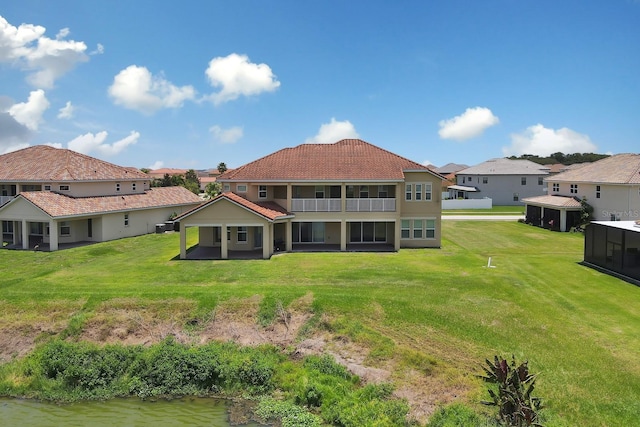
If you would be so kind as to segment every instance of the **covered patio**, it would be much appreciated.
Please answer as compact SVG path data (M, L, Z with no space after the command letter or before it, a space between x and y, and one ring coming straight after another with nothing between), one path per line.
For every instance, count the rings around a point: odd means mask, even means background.
M547 195L521 199L525 204L526 222L533 225L551 230L564 232L569 231L580 224L580 217L582 209L582 205L580 201L573 197L560 196L556 195Z

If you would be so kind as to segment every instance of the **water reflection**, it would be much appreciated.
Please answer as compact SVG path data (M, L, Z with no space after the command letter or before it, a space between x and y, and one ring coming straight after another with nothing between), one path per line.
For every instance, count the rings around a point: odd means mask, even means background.
M0 423L4 426L32 426L36 427L81 426L111 427L116 426L151 426L155 427L174 426L189 426L226 427L231 426L228 415L228 403L223 400L204 398L184 398L168 401L164 400L151 402L134 399L115 399L102 402L80 402L61 405L21 399L0 399ZM258 427L259 424L252 423L243 425L249 427Z

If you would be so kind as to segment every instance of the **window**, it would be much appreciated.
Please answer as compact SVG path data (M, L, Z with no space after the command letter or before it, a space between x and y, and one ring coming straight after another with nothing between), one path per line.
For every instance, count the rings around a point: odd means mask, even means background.
M519 201L519 193L513 193L513 201Z
M570 184L570 193L573 194L577 194L578 192L578 185L576 184Z
M39 222L30 222L29 225L29 233L35 235L43 235L44 231L43 223Z
M413 238L416 239L422 239L423 235L423 224L422 220L413 220Z
M359 197L362 198L369 198L369 186L365 186L367 185L363 186L360 186Z
M410 220L403 220L405 219L401 220L401 238L406 239L410 238Z
M602 186L598 185L596 187L596 198L598 198L598 200L601 196L601 187Z
M426 232L425 237L428 238L435 238L435 220L433 219L427 219L426 222Z
M387 198L388 196L388 190L386 185L379 185L378 188L378 198Z
M526 185L527 183L527 178L525 177L521 177L521 185Z
M247 192L247 185L245 184L238 184L237 187L236 186L238 192L242 192L245 193Z
M120 183L117 183L115 184L116 192L120 192L121 188L120 187Z
M538 177L538 185L543 185L543 177Z
M324 186L315 186L315 198L318 199L323 199L325 195L325 190Z
M229 192L230 190L230 184L226 183L223 186L223 191L225 192Z
M483 177L482 179L482 183L484 184L488 184L488 177Z
M129 226L129 214L124 214L124 226L127 227Z
M46 191L50 191L51 189L51 185L44 185L44 190Z
M425 200L428 201L432 200L432 184L430 183L426 183L425 186Z
M405 189L405 200L409 201L412 200L412 184L406 184Z
M346 188L346 198L353 198L355 197L354 193L355 194L354 186L352 185L348 185Z
M245 226L241 226L237 227L237 242L240 243L246 243L247 241L247 227Z
M13 233L13 221L2 221L2 232L5 233Z
M70 188L69 185L60 185L59 187L59 191L69 191Z
M415 200L417 201L422 200L422 184L415 184Z
M267 197L267 186L265 185L260 185L259 188L258 193L258 197L262 199L268 198Z
M552 183L552 191L555 192L559 192L559 183Z
M70 226L68 222L66 221L62 221L64 222L60 222L60 235L63 236L68 236L71 234L70 230Z
M135 192L137 188L136 182L133 182L132 185L132 191L134 191Z

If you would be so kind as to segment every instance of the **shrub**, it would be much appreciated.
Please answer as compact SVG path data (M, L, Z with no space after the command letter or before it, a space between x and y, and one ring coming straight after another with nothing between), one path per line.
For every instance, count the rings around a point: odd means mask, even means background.
M478 414L468 407L460 403L456 403L438 409L431 417L426 427L488 427L496 425L495 421L492 421L483 416Z
M493 363L487 360L484 369L485 375L480 377L486 382L497 385L497 393L492 389L487 390L493 400L481 402L484 404L498 407L500 421L510 426L540 426L538 413L543 407L541 399L537 397L531 397L535 387L535 375L529 374L528 362L524 362L517 366L514 355L510 365L505 359L495 356Z
M282 427L319 427L322 425L319 417L290 402L276 400L272 398L265 398L260 400L256 412L257 415L266 421L271 421L280 420Z

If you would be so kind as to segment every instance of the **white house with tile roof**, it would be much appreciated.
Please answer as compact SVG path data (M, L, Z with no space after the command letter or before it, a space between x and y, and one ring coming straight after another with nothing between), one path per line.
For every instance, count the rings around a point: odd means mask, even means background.
M549 167L526 160L516 160L504 158L495 158L460 171L456 174L457 184L455 191L459 187L464 187L468 189L457 192L453 196L474 199L479 199L487 197L492 199L492 204L497 206L516 205L522 205L523 198L543 195L545 191L544 180L549 174Z
M581 209L580 201L584 199L593 209L593 221L634 221L640 219L640 154L627 153L614 155L546 178L548 192L546 197L530 198L524 201L527 205L527 217L532 219L532 223L539 225L535 219L541 220L543 226L561 231L569 231L573 225L577 225L573 219Z
M199 197L182 187L150 188L150 177L136 169L119 166L66 149L58 149L48 146L33 146L0 156L0 218L4 247L27 249L37 247L41 249L56 250L62 246L84 242L98 242L155 232L157 223L165 223L170 217L184 212L202 203Z
M252 252L258 257L267 258L277 251L308 250L398 250L402 248L441 247L441 205L440 188L443 177L425 166L358 139L345 139L332 144L306 144L283 149L221 175L216 179L223 187L223 194L179 217L181 240L180 256L184 259L195 255L196 250L186 251L186 228L199 227L199 253L208 248L210 257L224 259Z

